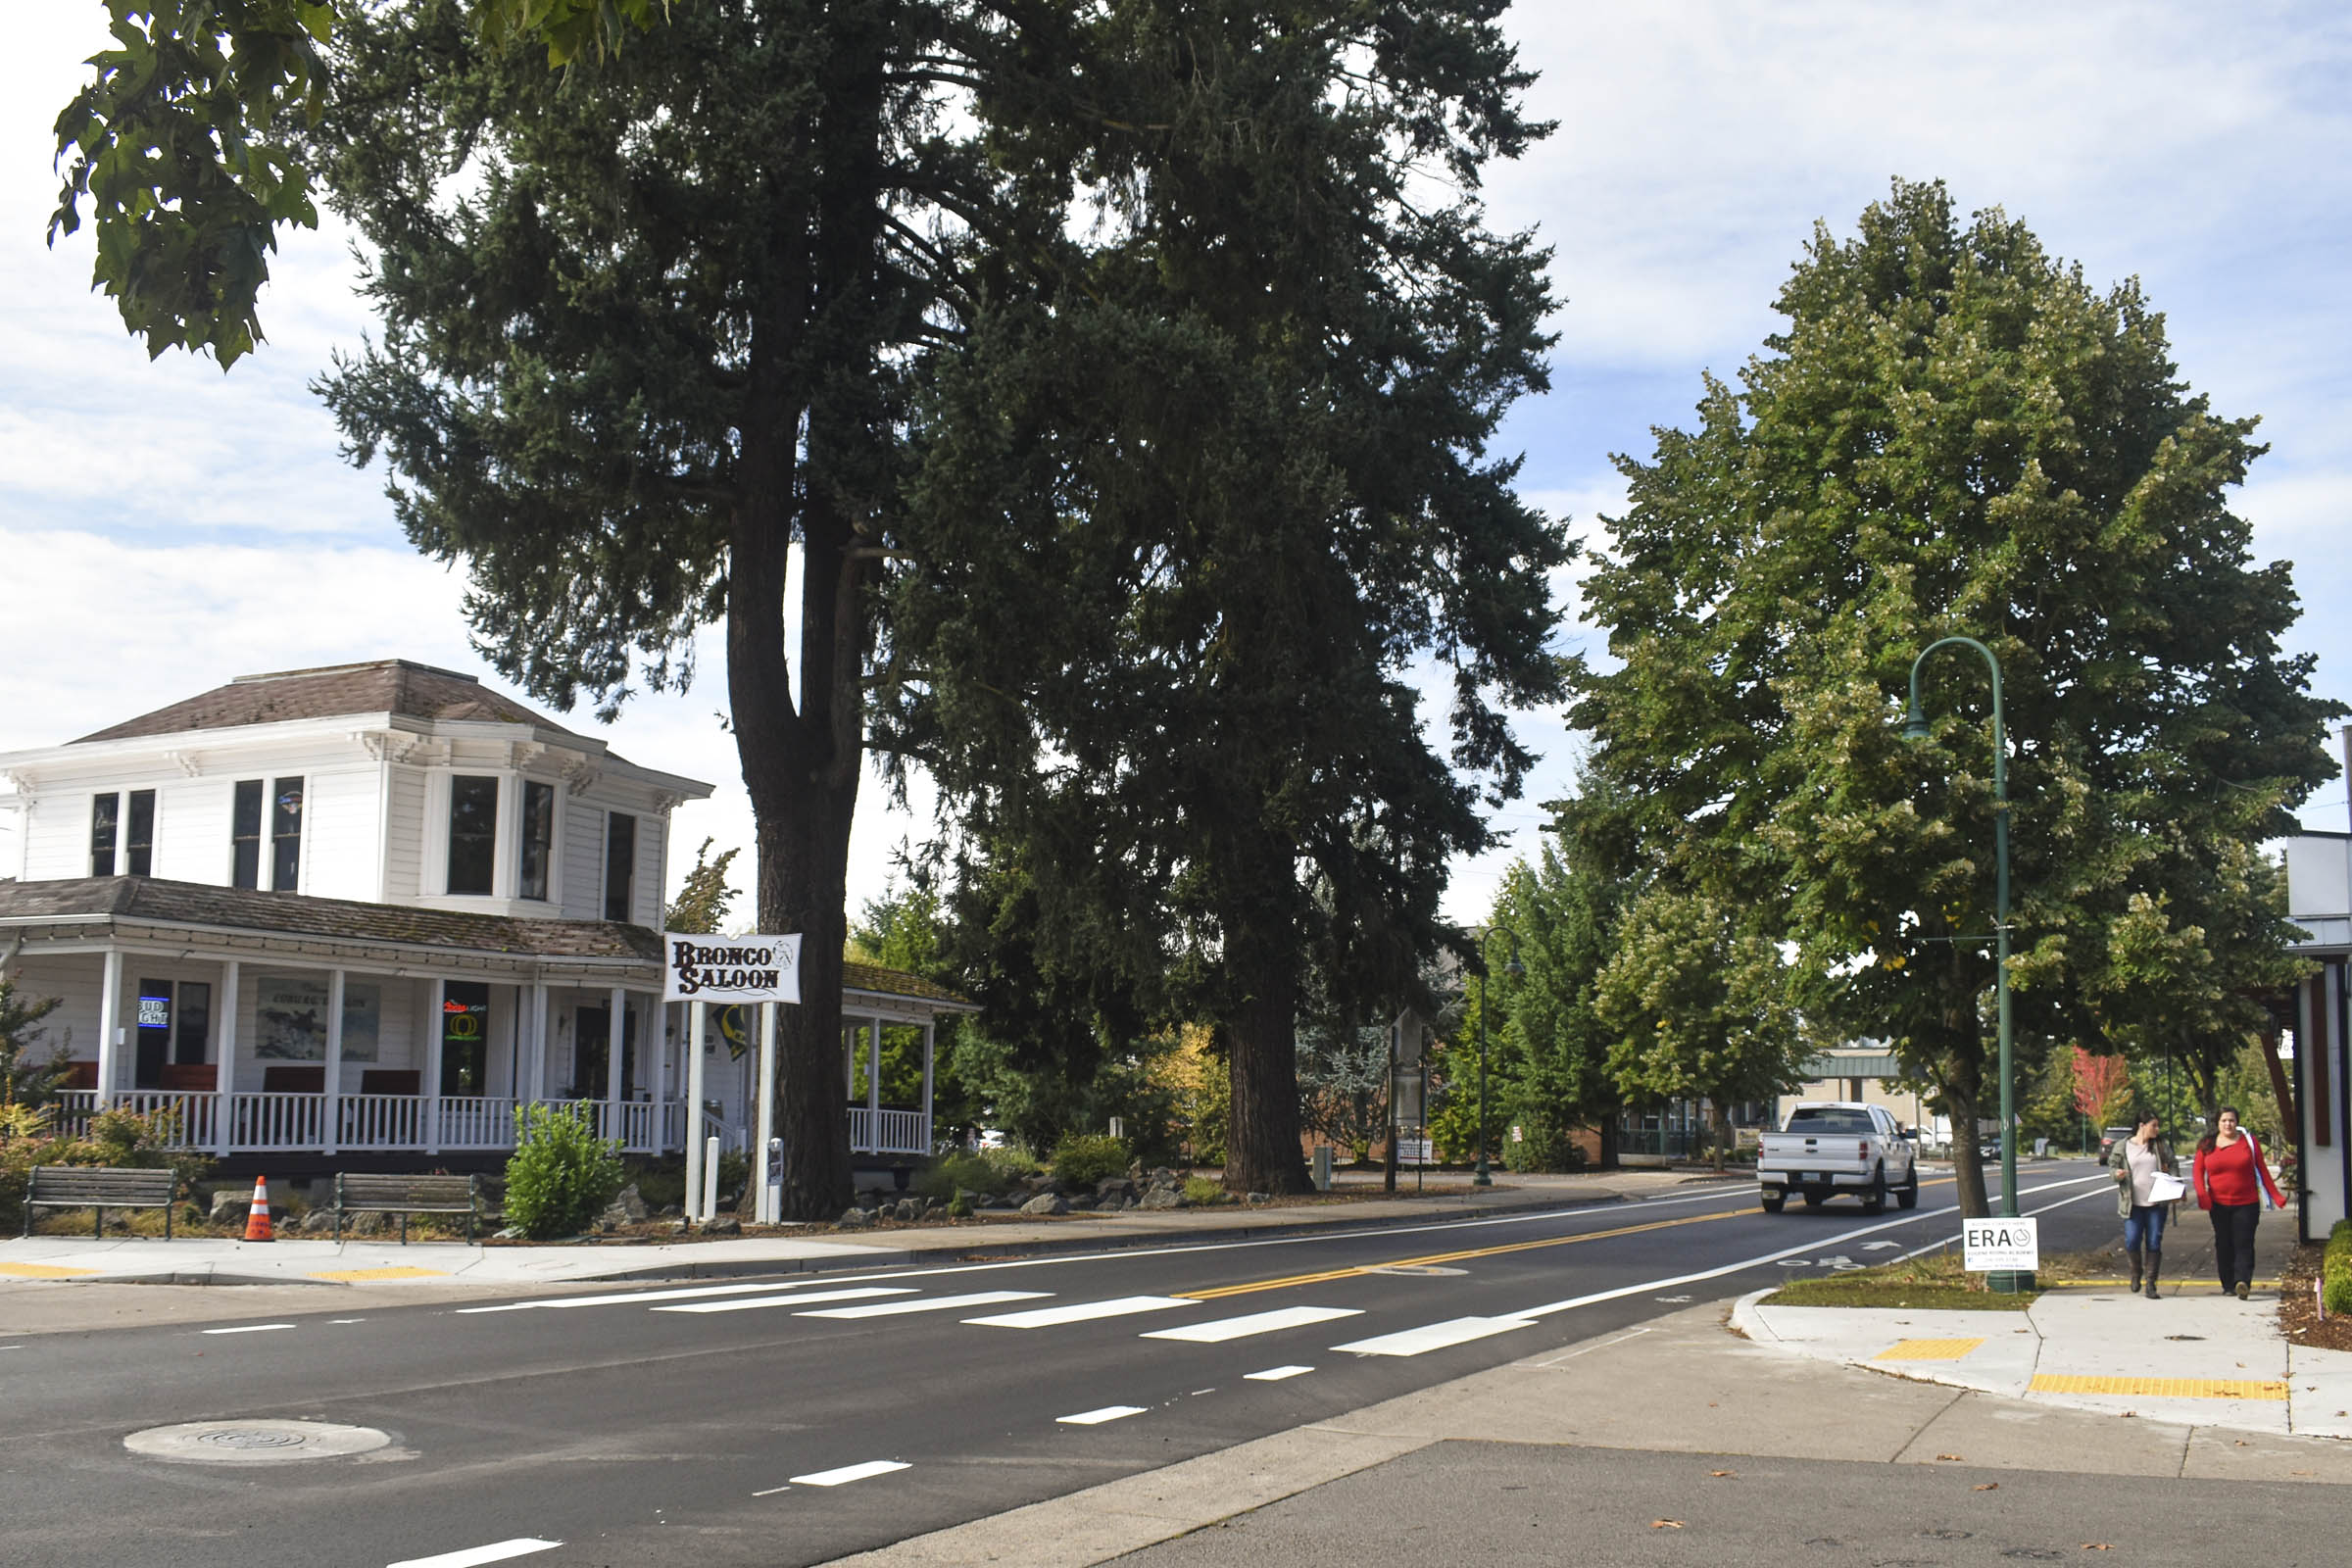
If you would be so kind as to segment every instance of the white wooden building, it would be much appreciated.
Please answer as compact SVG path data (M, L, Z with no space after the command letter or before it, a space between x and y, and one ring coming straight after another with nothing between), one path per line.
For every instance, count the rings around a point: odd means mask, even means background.
M661 1004L660 932L673 808L710 786L636 764L459 674L396 660L248 677L60 746L0 755L0 815L14 814L15 865L0 865L0 967L28 995L62 999L43 1028L74 1058L69 1122L108 1103L172 1113L177 1141L238 1166L284 1169L468 1163L511 1148L515 1107L531 1101L591 1102L606 1134L638 1153L671 1152L706 1135L748 1148L753 1085L741 1019L717 1011L708 1034L704 1106L685 1105L684 1009ZM933 1020L971 1004L916 977L853 963L844 992L853 1148L874 1157L929 1152Z
M2294 1194L2301 1240L2326 1241L2336 1223L2352 1215L2352 834L2306 832L2285 842L2289 916L2304 934L2294 951L2317 963L2316 971L2295 986L2284 1020L2294 1039L2290 1070L2298 1174ZM2352 760L2352 732L2347 732L2347 760Z

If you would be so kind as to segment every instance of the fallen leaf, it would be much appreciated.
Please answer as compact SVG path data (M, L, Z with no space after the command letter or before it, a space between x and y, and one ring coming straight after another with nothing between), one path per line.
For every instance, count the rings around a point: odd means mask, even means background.
M2234 1446L2250 1446L2247 1440L2233 1440Z
M1708 1472L1710 1476L1716 1478L1736 1478L1736 1473L1726 1470L1716 1470Z
M1963 1461L1963 1456L1956 1453L1938 1453L1936 1457L1937 1461Z
M2102 1551L2115 1549L2110 1544L2098 1543L2086 1543L2082 1544L2082 1549Z
M1987 1492L1999 1489L1999 1483L1984 1483L1974 1486L1971 1490L1979 1492Z
M1668 1519L1657 1519L1650 1522L1650 1529L1681 1529L1685 1528L1683 1521Z

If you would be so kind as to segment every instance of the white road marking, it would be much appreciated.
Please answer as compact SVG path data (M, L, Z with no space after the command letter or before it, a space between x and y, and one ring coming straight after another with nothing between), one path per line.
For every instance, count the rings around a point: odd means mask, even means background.
M460 1315L568 1308L651 1302L774 1292L792 1289L792 1285L771 1281L756 1283L631 1292L595 1296L545 1298L454 1310Z
M1313 1372L1314 1367L1304 1365L1285 1365L1246 1374L1245 1379L1254 1381L1281 1381Z
M1534 1319L1526 1316L1500 1317L1468 1316L1332 1347L1333 1350L1391 1356L1413 1356L1534 1325Z
M1916 1222L1955 1214L1954 1209L1939 1209L1923 1212L1910 1212L1895 1218L1696 1272L1640 1283L1519 1310L1520 1317L1539 1318L1589 1305L1681 1285L1706 1281L1767 1264L1802 1265L1784 1261L1819 1246L1834 1246ZM2047 1184L2041 1187L2021 1190L2020 1197L2092 1183L2110 1183L2111 1178L2099 1176ZM2101 1195L2095 1191L2053 1202L2031 1212L2037 1213Z
M777 1494L788 1492L793 1488L789 1485L755 1492L752 1495L756 1497L760 1497Z
M794 1315L829 1319L857 1319L956 1309L1047 1297L1052 1293L1004 1290L949 1297L802 1312Z
M560 1546L563 1543L532 1538L517 1538L513 1540L425 1558L410 1559L391 1564L388 1568L476 1568L481 1565L503 1561Z
M1361 1314L1363 1309L1305 1306L1294 1306L1203 1323L1147 1332L1138 1337L1208 1344L1219 1343Z
M848 1300L915 1294L913 1287L857 1287L785 1296L777 1296L655 1306L652 1311L696 1314L723 1313L829 1301Z
M1200 1304L1191 1298L1151 1296L1138 1296L965 1319L966 1323L1023 1329L1052 1326Z
M790 1484L832 1487L908 1468L908 1462L874 1460L815 1473L791 1477Z
M1595 1345L1588 1345L1551 1358L1528 1363L1535 1366L1547 1368L1602 1348L1606 1348L1651 1332L1649 1327L1642 1327L1611 1340Z
M266 1323L208 1329L199 1332L204 1334L218 1336L293 1329L297 1325L290 1323Z
M1145 1407L1126 1405L1113 1405L1056 1418L1057 1424L1087 1426L1098 1425L1145 1412Z
M1861 1243L1861 1249L1868 1250L1889 1250L1901 1246L1897 1242L1883 1239Z
M368 1320L362 1318L329 1319L329 1324L338 1325L347 1325L360 1323Z

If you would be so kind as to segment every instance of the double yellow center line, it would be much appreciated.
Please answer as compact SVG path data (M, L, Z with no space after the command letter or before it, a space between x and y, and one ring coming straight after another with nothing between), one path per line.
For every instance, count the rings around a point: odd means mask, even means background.
M1183 1298L1204 1300L1329 1282L1401 1268L1446 1264L1471 1259L1572 1245L1753 1215L1757 1210L1744 1206L1721 1211L1654 1221L1603 1230L1385 1261L1243 1284L1173 1293ZM1946 1181L1923 1183L1922 1187L1946 1185Z

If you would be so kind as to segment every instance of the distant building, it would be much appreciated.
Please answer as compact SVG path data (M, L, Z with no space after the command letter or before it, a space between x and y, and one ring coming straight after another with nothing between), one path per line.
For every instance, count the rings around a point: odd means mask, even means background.
M683 1008L661 1004L661 930L673 809L711 786L632 762L460 673L392 660L245 677L63 745L0 755L0 816L14 815L15 864L1 866L0 963L29 993L63 999L43 1027L73 1054L69 1124L109 1103L175 1114L177 1142L231 1163L279 1171L488 1160L512 1146L514 1107L532 1101L591 1102L605 1134L645 1154L675 1151L708 1135L746 1148L752 1054L729 1008L710 1021L705 1106L684 1104ZM853 1146L875 1155L929 1152L932 1020L970 1004L911 975L852 963L845 987Z
M1881 1042L1864 1041L1816 1054L1800 1068L1805 1077L1794 1092L1778 1097L1775 1111L1775 1127L1783 1125L1798 1103L1821 1102L1860 1102L1884 1107L1901 1123L1918 1131L1923 1142L1937 1148L1950 1143L1949 1120L1927 1109L1927 1086L1906 1076L1900 1060Z

